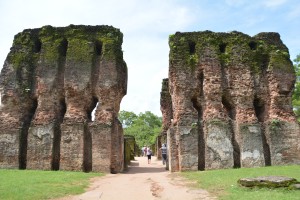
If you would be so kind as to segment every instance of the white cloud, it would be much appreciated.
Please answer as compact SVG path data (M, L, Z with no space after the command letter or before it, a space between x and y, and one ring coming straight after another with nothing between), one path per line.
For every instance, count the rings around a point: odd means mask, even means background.
M288 1L286 0L266 0L262 3L267 7L277 7L282 5Z

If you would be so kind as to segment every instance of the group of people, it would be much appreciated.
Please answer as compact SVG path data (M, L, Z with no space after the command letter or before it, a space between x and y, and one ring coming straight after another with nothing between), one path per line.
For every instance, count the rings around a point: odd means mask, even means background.
M152 163L151 162L152 150L151 151L150 147L146 146L148 147L143 147L142 150L142 154L143 156L147 156L148 158L148 164Z
M143 156L147 156L148 160L148 164L152 163L151 162L152 151L149 146L145 147L145 145L142 149L142 154ZM160 148L162 156L163 165L167 164L166 163L167 157L167 149L166 144L163 144L161 148Z

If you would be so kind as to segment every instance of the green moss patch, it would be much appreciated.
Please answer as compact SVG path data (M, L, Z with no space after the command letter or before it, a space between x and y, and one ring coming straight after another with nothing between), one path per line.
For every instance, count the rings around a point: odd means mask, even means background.
M238 66L238 64L243 64L243 66L249 67L249 70L254 74L260 74L264 71L268 70L275 71L281 71L289 73L293 73L293 67L289 57L288 48L281 42L279 34L271 33L264 33L257 36L251 37L248 35L235 31L227 33L217 33L209 31L205 31L201 32L188 32L182 33L178 32L169 36L169 40L170 54L169 53L170 62L175 66L195 70L196 66L200 64L202 58L206 60L205 55L208 55L218 61L222 67ZM195 44L194 48L195 52L191 53L191 43Z

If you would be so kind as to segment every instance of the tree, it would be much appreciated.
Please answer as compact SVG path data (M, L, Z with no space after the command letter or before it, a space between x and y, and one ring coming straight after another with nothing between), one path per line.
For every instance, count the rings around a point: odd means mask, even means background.
M135 137L136 142L138 145L140 147L154 144L157 137L161 131L162 122L162 118L155 115L149 111L144 112L146 113L141 113L138 115L132 112L125 111L121 111L119 114L119 118L123 126L125 135L131 135Z
M293 60L294 62L294 67L296 74L296 81L294 90L292 98L292 103L294 112L296 115L298 121L300 122L300 54L295 57L297 58Z
M120 110L119 115L118 117L124 128L129 127L132 125L137 118L138 117L135 113L127 111L121 111Z

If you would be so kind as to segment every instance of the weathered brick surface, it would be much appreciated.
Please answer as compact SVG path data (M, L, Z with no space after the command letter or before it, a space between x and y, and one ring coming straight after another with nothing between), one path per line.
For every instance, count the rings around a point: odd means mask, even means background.
M125 153L124 164L124 168L128 168L128 165L130 165L131 160L134 160L136 144L134 136L127 135L125 136L124 137L124 144L125 148L124 151L125 149L124 155Z
M155 155L159 161L160 160L162 159L161 151L160 147L161 148L163 143L166 143L166 139L162 144L162 140L163 140L161 136L160 134L156 139L156 143L155 143L157 151L156 150L156 155Z
M170 52L168 89L172 99L166 98L164 83L161 98L161 104L164 126L168 128L168 141L170 164L171 171L184 170L196 170L238 167L254 167L275 164L281 164L300 163L299 145L300 131L292 110L291 101L292 92L295 81L295 75L292 63L289 58L288 49L282 42L278 33L260 33L253 37L239 32L219 33L206 31L202 32L177 33L169 37ZM172 114L170 119L169 110L165 106L172 104ZM176 146L179 148L176 156Z
M84 159L89 159L84 157L84 145L85 147L84 134L85 136L87 130L86 126L88 126L84 123L80 123L74 124L62 124L61 127L61 138L60 159L60 169L62 170L73 171L77 171L82 170L84 161Z
M177 140L174 129L171 125L167 132L167 153L168 157L169 169L171 172L175 172L179 170L179 166L178 151L178 145Z
M171 97L169 91L169 86L168 79L164 79L163 78L161 91L160 96L161 94L160 101L160 109L162 113L163 117L162 118L162 131L159 137L158 138L156 146L157 146L157 155L158 159L161 159L161 153L160 149L162 146L162 144L166 144L167 142L167 132L171 124L172 114L173 116L172 109L172 104Z
M19 161L18 163L19 157L19 143L20 138L19 134L20 130L18 129L10 129L12 130L7 130L6 132L1 134L0 149L1 153L0 156L1 167L9 169L10 168L14 169L19 167Z
M126 93L127 87L127 69L121 48L123 36L119 30L109 26L79 26L71 25L67 27L57 27L45 26L39 29L28 29L16 35L13 45L2 70L0 80L0 90L2 99L0 111L0 144L0 168L54 169L94 171L120 172L123 167L123 132L117 116L122 98ZM91 112L97 105L94 122L91 118Z
M163 121L162 126L162 135L161 133L162 139L161 137L162 143L164 143L166 142L166 133L168 129L171 124L171 120L173 115L172 106L171 96L169 92L169 86L168 79L163 79L162 84L160 103L160 109L162 113L163 117L162 118Z

